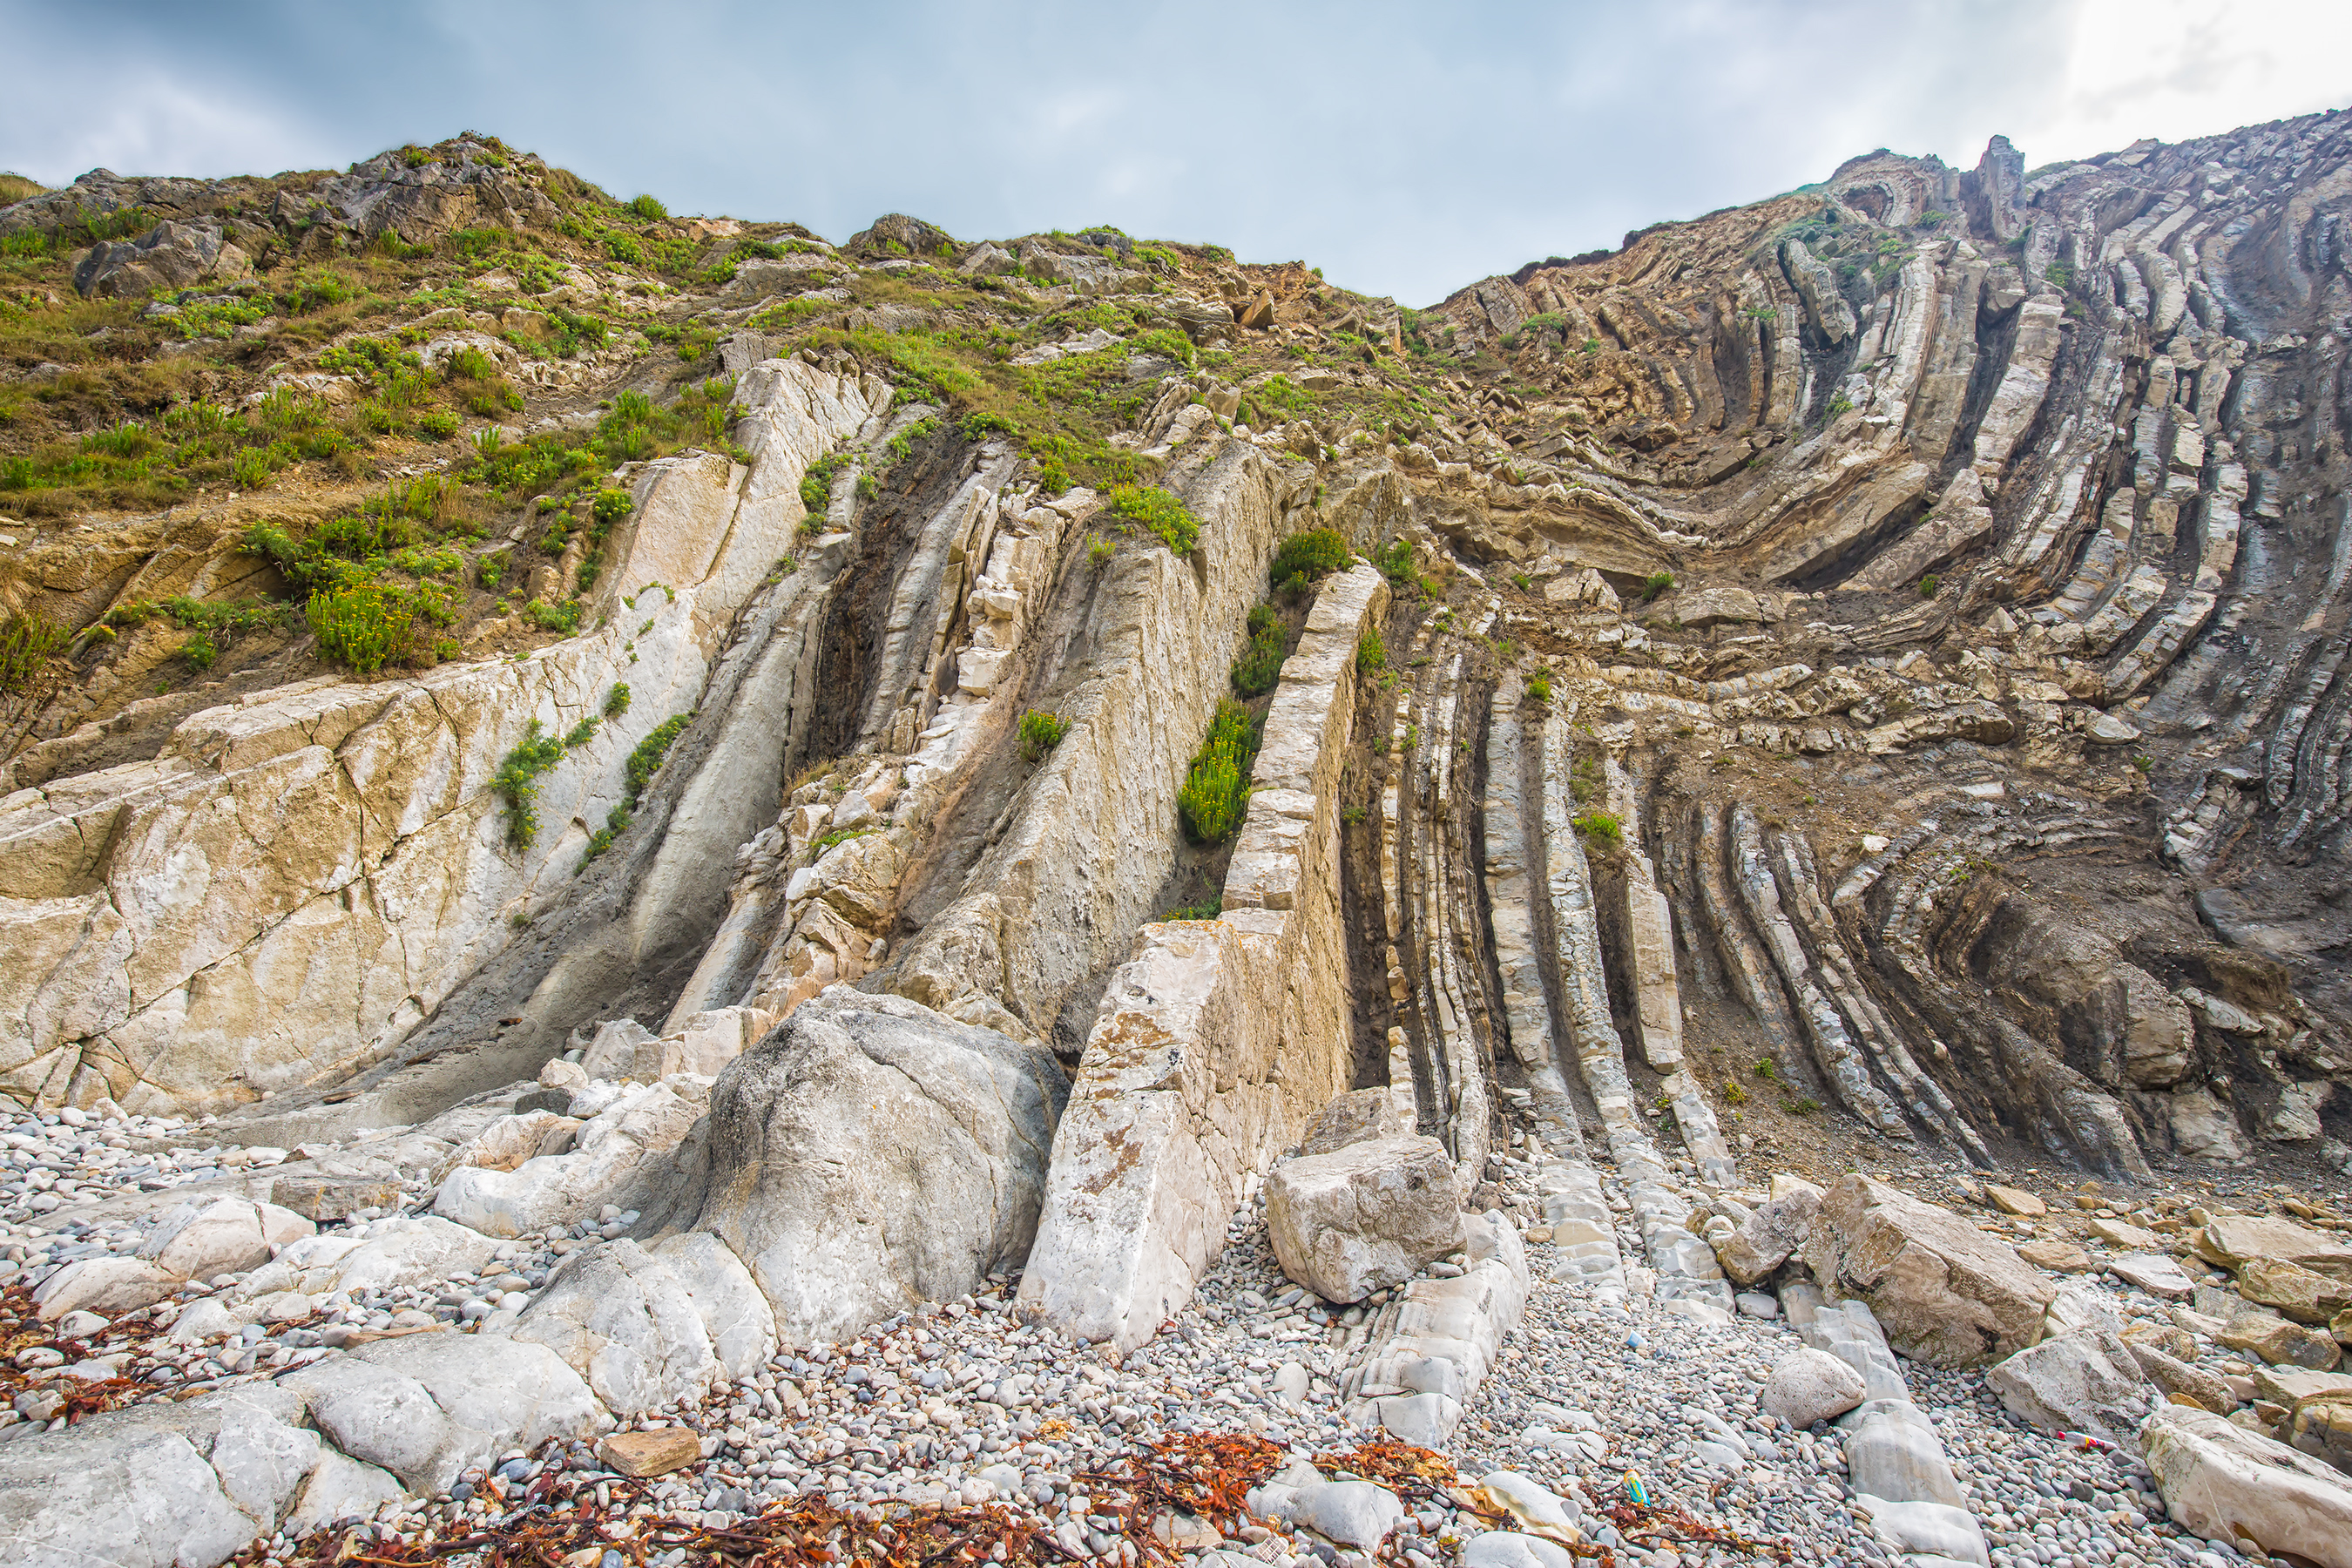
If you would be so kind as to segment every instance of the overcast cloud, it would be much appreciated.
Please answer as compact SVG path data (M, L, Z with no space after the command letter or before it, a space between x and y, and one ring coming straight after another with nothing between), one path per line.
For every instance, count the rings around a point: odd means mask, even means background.
M1822 178L1843 159L1883 145L1971 167L1990 134L2010 134L2031 165L2352 103L2352 6L2340 0L1990 0L1966 5L1861 0L1798 4L1684 0L1550 5L1061 5L898 0L894 5L497 3L0 3L0 165L58 184L89 169L214 175L347 164L387 147L478 128L571 168L622 196L651 191L677 210L800 221L837 240L884 211L909 211L971 238L1108 222L1137 235L1221 242L1250 260L1307 259L1338 282L1418 305L1523 261L1616 245L1626 229L1759 198Z

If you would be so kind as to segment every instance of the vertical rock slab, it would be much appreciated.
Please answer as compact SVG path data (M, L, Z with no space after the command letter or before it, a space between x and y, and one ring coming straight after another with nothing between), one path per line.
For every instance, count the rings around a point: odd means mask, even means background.
M1147 925L1107 988L1055 1142L1043 1215L1020 1297L1066 1332L1128 1351L1147 1341L1216 1257L1248 1176L1265 1171L1347 1081L1349 1057L1338 861L1339 784L1353 715L1354 647L1386 605L1386 583L1368 565L1327 579L1271 705L1254 775L1255 793L1229 869L1222 918Z

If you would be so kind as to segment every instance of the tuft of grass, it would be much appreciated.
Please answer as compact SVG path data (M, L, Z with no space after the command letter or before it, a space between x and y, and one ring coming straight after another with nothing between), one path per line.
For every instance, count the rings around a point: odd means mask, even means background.
M1276 686L1287 651L1286 637L1282 623L1268 605L1259 604L1250 610L1247 622L1249 640L1241 658L1233 665L1230 677L1235 693L1245 699L1258 697Z
M1388 667L1387 653L1384 642L1377 627L1369 627L1360 636L1355 655L1355 668L1360 675L1375 675L1386 670Z
M529 848L536 840L540 825L536 805L537 779L560 763L565 749L562 740L544 734L541 722L535 718L528 725L524 739L506 756L489 788L505 803L509 844L519 849Z
M1421 580L1415 572L1412 547L1410 541L1400 537L1377 549L1372 557L1373 564L1394 584L1401 587L1420 585Z
M1108 509L1116 516L1141 525L1158 537L1174 555L1189 558L1198 548L1200 521L1180 498L1160 487L1121 484L1111 489Z
M1940 586L1940 579L1936 574L1927 574L1920 579L1917 591L1922 598L1931 598L1936 595Z
M47 662L67 645L70 635L63 625L39 613L11 613L0 626L0 690L14 692L25 690L33 683Z
M1641 596L1643 603L1652 602L1675 586L1676 581L1671 573L1660 572L1646 578L1642 590Z
M1622 824L1609 813L1596 811L1584 814L1573 819L1573 825L1591 844L1608 850L1614 850L1622 845Z
M1166 921L1206 921L1217 919L1222 914L1222 895L1217 895L1200 904L1177 907L1170 910L1162 918Z
M1108 538L1097 537L1089 546L1087 553L1087 563L1091 568L1099 569L1108 563L1115 555L1117 547L1115 542Z
M1297 577L1311 582L1347 566L1352 557L1342 535L1333 529L1314 529L1293 534L1283 541L1269 568L1269 582L1286 585Z
M1019 742L1022 756L1026 762L1036 763L1055 748L1066 736L1071 725L1072 721L1049 710L1032 709L1025 711L1019 724Z
M1547 676L1538 671L1527 677L1524 685L1525 693L1533 701L1538 704L1549 704L1552 695L1550 684Z
M1180 815L1186 831L1197 841L1214 844L1232 837L1245 816L1249 792L1248 780L1261 740L1261 722L1238 702L1226 700L1220 703L1204 742L1192 763L1179 795Z

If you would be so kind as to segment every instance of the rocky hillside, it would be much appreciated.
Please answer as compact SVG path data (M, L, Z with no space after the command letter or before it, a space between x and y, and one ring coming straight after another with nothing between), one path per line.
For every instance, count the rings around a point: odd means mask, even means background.
M931 1307L984 1291L1028 1333L1143 1356L1223 1288L1265 1309L1269 1278L1229 1276L1250 1248L1333 1347L1297 1365L1296 1408L1443 1445L1520 1321L1582 1321L1547 1291L1719 1327L1746 1284L1881 1403L1912 1411L1895 1357L1957 1367L2098 1330L2007 1246L1881 1182L1972 1204L2005 1181L2081 1184L2143 1241L2116 1280L2165 1300L2224 1194L2284 1182L2306 1220L2352 1171L2348 435L2352 121L2330 114L2033 170L2000 138L1972 171L1878 152L1801 190L1475 283L1427 310L1115 227L971 242L898 215L835 245L793 224L672 217L477 134L329 172L214 182L94 174L0 209L0 1090L25 1112L1 1198L26 1342L75 1364L131 1321L100 1406L266 1375L364 1513L505 1475L503 1449L559 1449L732 1385L772 1418L788 1352L875 1333L919 1363ZM1984 1284L1985 1300L1912 1318L1858 1258L1889 1235ZM333 1412L396 1371L458 1426L371 1437ZM534 1347L480 1368L398 1345L443 1321ZM295 1518L229 1489L209 1562ZM2339 1258L2268 1236L2195 1265L2335 1269ZM1948 1465L1874 1496L1966 1515ZM484 1426L456 1391L494 1375L533 1416ZM1060 1550L1117 1554L1107 1523Z

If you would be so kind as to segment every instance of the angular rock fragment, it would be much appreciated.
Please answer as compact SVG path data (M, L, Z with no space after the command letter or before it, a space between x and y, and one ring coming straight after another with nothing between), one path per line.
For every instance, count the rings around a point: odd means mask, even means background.
M2210 1541L2250 1542L2269 1552L2294 1552L2326 1568L2352 1568L2352 1483L2322 1461L2204 1411L2168 1404L2152 1413L2138 1433L2141 1450L2174 1523Z
M1726 1275L1741 1287L1751 1285L1771 1274L1801 1246L1820 1209L1822 1194L1816 1189L1801 1187L1767 1202L1737 1225L1731 1232L1712 1241L1717 1257Z
M1966 1365L2011 1354L2039 1339L2044 1310L2057 1291L2011 1247L1949 1213L1856 1173L1841 1180L1827 1194L1802 1251L1803 1259L1825 1289L1854 1295L1868 1302L1894 1348L1913 1359L1947 1366Z
M1375 1290L1402 1283L1429 1262L1462 1246L1463 1221L1451 1159L1435 1139L1409 1134L1354 1142L1328 1153L1303 1156L1278 1164L1266 1184L1266 1225L1276 1257L1287 1275L1331 1302L1355 1302Z
M2131 1438L2147 1412L2149 1384L2130 1348L2117 1337L2105 1332L2079 1331L2043 1341L2013 1353L1987 1371L1986 1379L2012 1415L2052 1432L2086 1432L2113 1441Z

